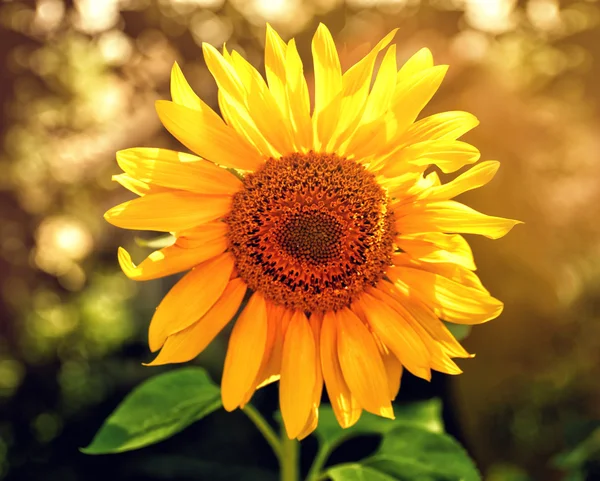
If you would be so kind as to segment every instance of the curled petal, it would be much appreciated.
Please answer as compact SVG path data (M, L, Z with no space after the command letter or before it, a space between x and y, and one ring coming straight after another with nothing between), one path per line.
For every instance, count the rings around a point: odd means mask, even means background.
M183 330L169 336L155 359L146 365L152 366L173 363L179 363L186 362L195 358L207 347L229 322L235 314L240 306L246 291L246 285L238 278L230 281L220 298L200 320Z
M129 253L123 248L119 246L118 255L118 259L122 270L129 278L141 281L155 279L188 270L199 264L224 252L227 248L227 239L223 237L195 248L187 249L176 244L156 251L149 255L143 262L136 266L132 261Z
M204 316L220 297L228 284L233 268L233 258L229 253L225 253L196 267L176 283L159 305L152 319L149 330L149 343L151 351L156 351L163 345L168 336L187 328Z

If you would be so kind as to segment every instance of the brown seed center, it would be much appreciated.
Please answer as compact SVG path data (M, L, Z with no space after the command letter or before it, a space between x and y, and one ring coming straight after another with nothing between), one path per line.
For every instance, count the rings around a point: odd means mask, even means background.
M226 221L229 226L229 242L240 277L254 290L259 291L274 303L307 312L334 310L348 305L368 287L376 284L383 276L391 260L394 232L392 215L387 208L388 199L384 190L377 182L374 176L358 163L335 155L310 152L306 154L293 153L278 159L269 159L261 169L245 177L243 190L234 195L232 210Z

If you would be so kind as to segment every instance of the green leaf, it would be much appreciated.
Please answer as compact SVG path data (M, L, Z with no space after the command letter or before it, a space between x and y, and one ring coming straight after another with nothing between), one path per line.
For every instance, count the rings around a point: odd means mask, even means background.
M368 467L358 464L348 464L344 465L340 465L330 469L327 474L332 481L395 481L395 479L385 474Z
M426 401L416 402L399 406L395 406L395 423L402 424L406 423L419 426L428 431L443 433L444 429L442 418L442 403L440 399L435 398Z
M323 447L338 445L345 440L358 435L375 434L386 434L400 424L416 425L433 432L443 432L443 424L441 418L441 403L438 398L426 401L398 406L394 406L395 416L394 420L387 419L364 412L358 422L352 427L345 429L340 427L330 406L323 405L319 411L319 422L315 434Z
M450 331L457 341L461 341L468 337L472 329L472 325L456 324L444 321L444 323Z
M381 434L383 440L377 452L372 456L358 463L335 466L328 469L325 474L334 481L480 481L481 477L476 467L460 444L450 436L444 433L441 417L441 402L435 399L428 401L401 406L395 406L396 420L389 420L371 415L364 414L356 425L346 430L339 429L330 408L323 410L316 432L321 444L321 448L329 452L351 436L365 434Z
M203 368L195 367L186 367L155 376L144 382L133 390L107 419L97 433L89 446L80 450L87 454L102 454L123 452L147 446L168 438L221 407L220 390L211 380Z
M430 431L417 426L402 425L395 428L384 436L382 444L375 455L365 460L363 464L390 476L395 480L404 481L480 481L481 477L475 465L466 452L455 439L443 433Z

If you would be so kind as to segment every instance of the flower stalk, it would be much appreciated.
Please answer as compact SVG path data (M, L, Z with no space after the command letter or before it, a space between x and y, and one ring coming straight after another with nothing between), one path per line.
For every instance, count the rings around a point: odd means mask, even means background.
M248 403L243 409L243 411L254 424L265 439L272 449L280 464L282 464L282 443L274 431L258 410Z
M300 443L295 439L289 439L285 431L285 429L282 425L281 434L281 439L282 455L280 459L280 481L299 481L299 460L298 456Z

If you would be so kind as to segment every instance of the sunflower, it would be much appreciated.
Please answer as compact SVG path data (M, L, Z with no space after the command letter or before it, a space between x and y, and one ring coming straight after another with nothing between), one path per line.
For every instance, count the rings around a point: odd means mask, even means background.
M313 109L295 41L285 42L267 25L265 55L266 79L237 52L202 45L206 64L217 83L221 117L193 92L176 63L171 72L171 101L157 100L156 111L167 130L196 155L157 148L133 148L116 153L122 173L113 179L140 197L109 209L104 218L120 228L172 232L175 243L156 251L137 266L123 247L117 255L124 273L133 280L149 280L189 270L160 302L149 327L149 348L159 354L149 365L184 362L195 358L235 316L222 376L222 402L227 411L245 406L257 389L279 379L280 407L288 437L301 439L316 428L323 384L341 427L350 427L365 410L391 419L403 369L429 381L432 369L453 375L462 372L452 359L471 357L442 323L479 324L499 316L503 307L479 282L470 248L461 233L478 234L495 239L505 235L518 221L488 216L450 199L490 181L500 165L496 161L481 162L443 185L436 171L451 173L480 159L478 149L457 139L479 123L473 115L457 110L415 120L441 84L448 66L435 66L429 49L421 49L398 70L393 30L356 64L343 73L330 31L321 23L312 41L315 92ZM377 57L385 50L377 74L373 75Z

